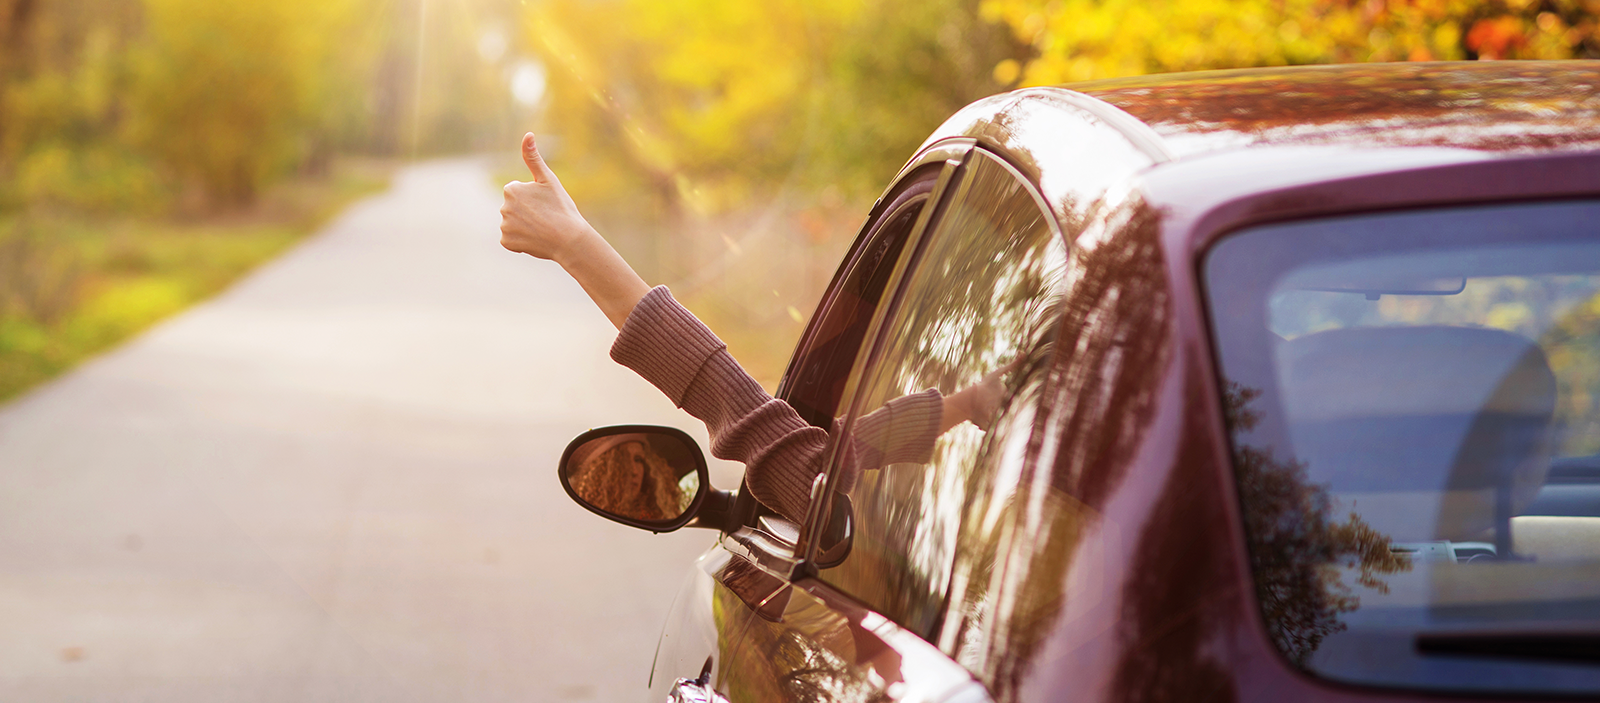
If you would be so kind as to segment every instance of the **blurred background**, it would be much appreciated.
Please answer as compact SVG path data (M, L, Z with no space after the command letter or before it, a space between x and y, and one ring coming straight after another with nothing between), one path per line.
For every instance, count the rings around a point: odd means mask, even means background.
M520 164L508 159L521 132L531 129L585 212L653 282L667 283L718 329L769 388L841 251L881 187L929 132L954 110L974 99L1015 87L1154 72L1326 62L1600 57L1600 2L1589 0L778 0L341 0L222 3L199 0L0 0L0 398L8 397L218 288L310 231L355 197L380 189L398 163L448 154L500 154L495 178L521 177Z
M499 185L525 176L516 145L528 129L587 216L652 283L668 283L770 391L816 301L878 192L936 125L967 102L1016 87L1166 71L1334 62L1600 58L1600 0L278 0L0 0L0 624L0 696L12 700L373 700L418 699L619 700L641 693L656 635L681 575L709 537L657 537L604 523L566 502L549 473L564 441L591 425L654 420L705 434L651 389L604 359L612 330L556 268L497 251ZM739 467L718 465L712 481L733 489Z

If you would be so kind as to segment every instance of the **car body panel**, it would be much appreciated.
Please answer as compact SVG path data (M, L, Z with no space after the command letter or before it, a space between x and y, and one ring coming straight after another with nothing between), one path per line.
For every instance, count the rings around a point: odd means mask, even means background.
M1015 167L1048 202L1069 243L1105 200L1108 193L1127 186L1134 175L1166 159L1153 133L1137 129L1137 123L1111 105L1060 89L1031 89L977 102L946 121L927 142L924 152L953 141L976 143L995 153Z
M720 618L713 603L720 586L715 577L732 558L731 554L716 543L704 553L689 570L677 593L657 644L648 683L651 701L666 701L674 682L678 677L692 677L711 661L713 676L720 674L718 668L722 660L718 647Z
M718 687L733 701L827 700L860 702L892 700L914 703L939 703L973 695L973 688L981 689L966 670L925 641L815 579L804 579L784 585L758 609L742 608L720 593L725 632L738 633L726 643L727 675Z

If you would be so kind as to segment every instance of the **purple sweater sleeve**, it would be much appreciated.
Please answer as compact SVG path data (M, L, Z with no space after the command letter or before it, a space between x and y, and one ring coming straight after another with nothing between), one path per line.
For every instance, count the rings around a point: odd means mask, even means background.
M804 422L790 405L769 395L727 352L725 344L661 286L650 291L631 312L611 349L611 357L660 389L674 404L705 423L712 438L711 454L719 458L746 464L746 482L758 500L791 520L802 520L828 439L828 432ZM861 469L903 461L926 461L937 436L942 397L933 390L898 398L859 420L845 465L852 468L839 477L836 489L849 491Z

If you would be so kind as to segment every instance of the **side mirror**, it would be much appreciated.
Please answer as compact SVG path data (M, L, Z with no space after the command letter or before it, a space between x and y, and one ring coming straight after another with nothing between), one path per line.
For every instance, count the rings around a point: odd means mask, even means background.
M588 510L620 523L658 533L674 531L685 526L722 528L733 502L732 494L711 488L704 455L691 437L673 427L626 425L593 429L576 437L563 452L558 471L560 482L570 497Z

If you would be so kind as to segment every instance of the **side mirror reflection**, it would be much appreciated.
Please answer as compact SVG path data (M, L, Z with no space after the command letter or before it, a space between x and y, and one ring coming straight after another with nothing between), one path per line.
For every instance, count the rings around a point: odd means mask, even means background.
M591 430L574 439L563 454L559 469L559 477L569 496L589 510L615 521L655 532L666 532L681 528L694 518L709 489L706 461L698 446L690 436L675 428L652 426L617 426Z

